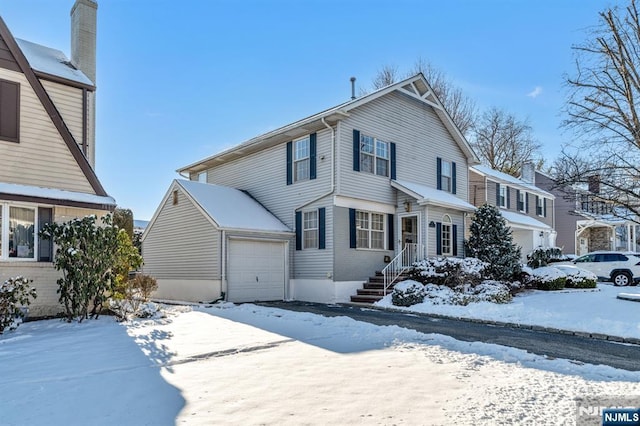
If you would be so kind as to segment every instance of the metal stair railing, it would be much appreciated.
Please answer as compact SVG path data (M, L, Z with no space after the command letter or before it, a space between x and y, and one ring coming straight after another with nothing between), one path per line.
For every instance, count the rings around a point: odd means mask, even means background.
M383 295L386 296L388 289L398 278L404 272L414 263L424 259L425 248L423 244L411 243L407 243L403 249L382 271L384 282L384 286Z

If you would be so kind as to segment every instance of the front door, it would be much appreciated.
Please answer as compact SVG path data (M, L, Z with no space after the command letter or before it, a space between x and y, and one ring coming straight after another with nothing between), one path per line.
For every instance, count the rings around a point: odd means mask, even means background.
M401 246L403 250L407 244L414 244L418 243L418 216L407 216L402 218L401 224L402 232L402 242Z

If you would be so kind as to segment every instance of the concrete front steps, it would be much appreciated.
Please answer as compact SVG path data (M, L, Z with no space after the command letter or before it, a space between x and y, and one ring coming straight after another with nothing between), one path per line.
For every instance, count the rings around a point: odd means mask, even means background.
M363 288L357 290L357 294L351 296L351 302L356 303L372 304L380 300L384 297L384 278L381 272L377 271L373 277L369 277L368 281L363 284ZM391 291L396 283L407 278L407 275L401 275L387 290L387 294Z

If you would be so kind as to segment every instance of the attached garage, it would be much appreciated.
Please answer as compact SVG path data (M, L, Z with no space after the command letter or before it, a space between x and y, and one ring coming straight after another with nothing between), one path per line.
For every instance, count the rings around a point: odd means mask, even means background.
M234 302L248 302L282 300L286 298L289 278L288 261L289 243L296 236L289 228L248 194L233 188L185 180L175 180L172 184L145 231L142 244L144 263L143 270L158 280L158 290L154 295L155 299L197 302L209 302L222 299Z
M231 238L229 242L228 259L229 270L227 275L228 287L228 301L235 302L269 301L276 300L283 300L286 295L286 243L282 241L273 241L253 239L239 239Z

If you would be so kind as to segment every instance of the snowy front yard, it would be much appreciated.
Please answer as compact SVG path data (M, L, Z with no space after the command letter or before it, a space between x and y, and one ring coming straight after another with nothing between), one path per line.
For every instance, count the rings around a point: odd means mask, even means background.
M0 336L0 421L3 425L102 424L134 425L213 424L511 424L575 424L575 397L599 395L640 395L640 374L602 366L580 365L564 360L550 360L518 350L489 344L460 342L441 335L428 335L394 326L381 327L343 317L330 318L250 305L225 304L207 308L171 308L167 318L119 324L107 317L81 324L68 324L55 320L25 323L17 331ZM553 310L537 306L540 313ZM573 298L563 302L571 307Z
M632 294L640 294L640 287L616 287L608 283L598 283L597 289L568 289L556 291L531 290L518 294L511 303L499 304L485 302L473 303L465 306L442 304L435 304L429 301L406 308L393 306L390 295L378 302L376 306L465 318L470 318L548 327L576 331L606 334L626 338L640 338L640 303L616 298L619 293Z

